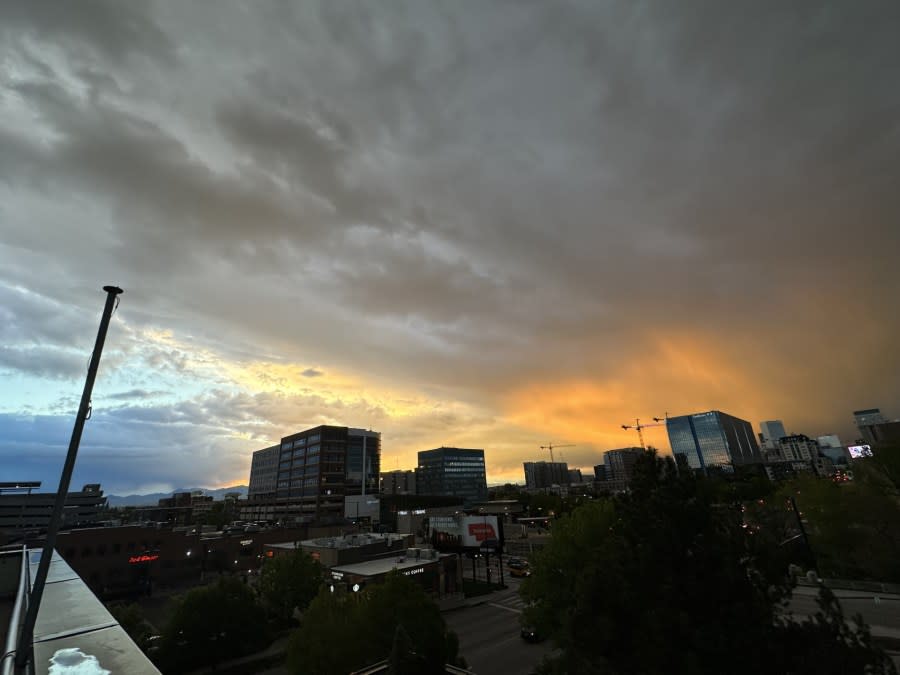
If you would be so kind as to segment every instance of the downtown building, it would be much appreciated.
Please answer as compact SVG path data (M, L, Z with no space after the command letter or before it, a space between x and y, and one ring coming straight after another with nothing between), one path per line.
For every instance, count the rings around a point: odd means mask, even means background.
M418 452L418 466L416 470L416 489L418 495L437 496L446 496L462 498L464 506L469 507L473 504L487 499L486 469L483 449L466 449L447 447Z
M887 421L878 408L874 408L854 411L854 420L860 435L860 439L863 443L874 446L885 445L900 445L900 420Z
M17 538L27 532L45 532L49 524L56 500L56 493L45 493L39 492L41 481L25 482L0 482L0 542L5 538ZM67 492L60 529L70 529L96 526L103 518L107 517L107 500L99 484L86 484L81 491Z
M568 485L570 481L570 476L567 462L556 462L538 461L536 462L524 462L523 465L526 484L526 488L531 490L542 489L546 489L556 486L561 486Z
M394 470L380 473L381 489L381 495L416 495L416 472L413 470Z
M253 455L246 506L240 510L243 520L294 522L335 522L345 518L345 497L377 494L381 448L380 432L356 428L322 425L284 437L279 444L256 451Z
M762 448L772 450L777 449L780 439L784 437L788 436L783 423L781 420L761 421L760 426L761 432L759 436L760 444Z
M691 469L706 472L711 469L732 472L738 467L761 464L763 460L757 440L750 423L744 420L719 411L708 411L700 413L668 418L666 426L671 447L674 457L683 459Z
M595 467L595 476L597 480L598 487L601 491L618 492L627 490L632 479L634 471L634 466L640 457L644 455L645 449L638 447L631 447L611 450L604 452L604 464Z

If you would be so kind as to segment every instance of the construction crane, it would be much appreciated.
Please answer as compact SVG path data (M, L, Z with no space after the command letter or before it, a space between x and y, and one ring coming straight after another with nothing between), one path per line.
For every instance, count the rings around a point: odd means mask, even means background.
M554 462L553 450L554 448L569 447L574 447L574 444L569 444L555 445L552 443L547 444L549 445L539 447L543 450L547 449L550 453L551 462Z
M666 413L664 418L653 417L654 423L650 424L641 424L639 418L636 418L635 425L620 425L623 430L635 429L638 434L641 448L646 449L643 437L642 430L649 427L666 426L668 417L668 413Z

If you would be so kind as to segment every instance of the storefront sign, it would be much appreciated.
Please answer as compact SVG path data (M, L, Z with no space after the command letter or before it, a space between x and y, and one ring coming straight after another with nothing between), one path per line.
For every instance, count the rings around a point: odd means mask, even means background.
M159 558L159 554L140 554L142 555L132 556L128 559L129 564L133 564L149 562L155 561Z
M424 573L424 567L418 567L420 568L415 568L407 570L402 571L402 574L409 576Z

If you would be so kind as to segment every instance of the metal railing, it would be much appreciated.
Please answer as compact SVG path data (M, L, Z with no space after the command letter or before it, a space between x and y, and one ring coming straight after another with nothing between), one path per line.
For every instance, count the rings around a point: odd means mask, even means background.
M15 671L15 663L16 645L18 640L23 618L26 611L31 590L30 562L27 547L23 546L21 551L12 551L2 554L10 556L16 555L21 556L21 563L18 586L16 592L14 604L10 619L2 659L2 675L12 675ZM30 663L26 673L33 674L33 669Z

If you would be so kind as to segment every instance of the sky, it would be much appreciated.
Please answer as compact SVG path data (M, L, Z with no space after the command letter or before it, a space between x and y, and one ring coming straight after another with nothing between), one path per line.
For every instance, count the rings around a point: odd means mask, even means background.
M56 490L108 284L125 289L108 334L72 486L94 481L116 494L247 483L252 451L323 422L381 431L383 469L414 468L417 450L446 446L485 448L489 483L523 480L522 462L549 458L540 445L565 444L554 456L586 469L602 461L602 451L637 444L636 433L619 426L634 420L719 409L752 422L783 418L789 432L854 436L851 411L872 406L900 417L900 330L898 257L900 253L900 4L895 2L665 1L547 2L175 2L93 0L65 4L7 0L0 13L0 480L38 480ZM646 428L646 443L669 450L664 428Z

